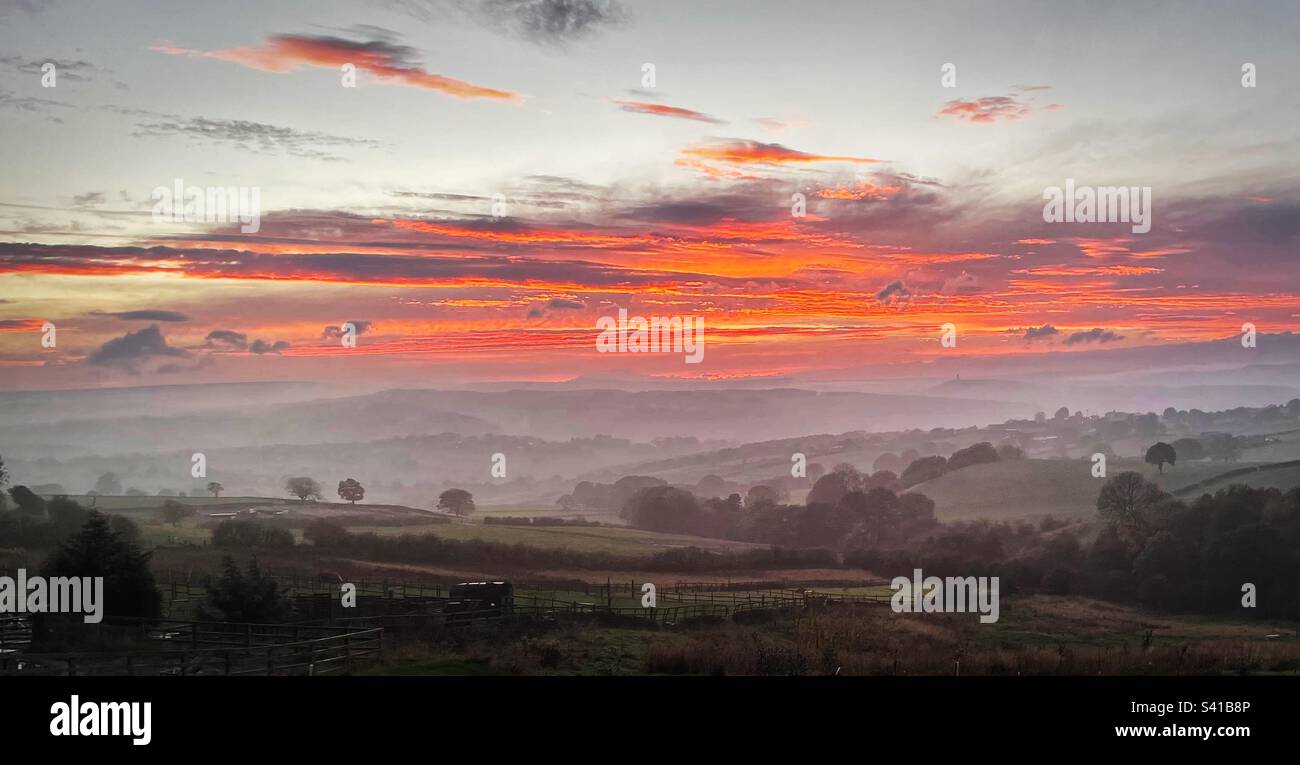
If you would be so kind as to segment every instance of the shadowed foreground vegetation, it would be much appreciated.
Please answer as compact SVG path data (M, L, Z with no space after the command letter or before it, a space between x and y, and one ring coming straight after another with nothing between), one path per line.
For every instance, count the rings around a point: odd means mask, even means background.
M997 625L980 625L972 614L896 614L883 605L842 605L781 612L757 612L737 621L698 622L669 631L609 621L529 622L490 631L464 630L398 636L385 663L373 671L395 674L647 674L742 675L1191 675L1300 674L1300 636L1297 625L1166 616L1087 599L1033 596L1007 602Z

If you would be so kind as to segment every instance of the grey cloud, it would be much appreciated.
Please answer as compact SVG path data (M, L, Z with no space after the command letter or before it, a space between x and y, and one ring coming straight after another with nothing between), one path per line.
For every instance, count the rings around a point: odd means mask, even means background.
M101 204L106 200L106 194L103 192L89 192L73 196L74 205L80 207Z
M624 23L629 15L619 0L389 0L389 5L421 20L430 21L452 14L464 15L491 29L538 43L557 45L588 37L600 30Z
M165 118L138 124L133 136L150 138L154 137L177 136L191 139L231 144L246 150L269 153L281 152L300 157L330 161L340 160L338 156L316 147L346 147L377 148L381 144L374 140L345 137L243 120L232 120L199 117L195 118Z
M1072 333L1065 340L1065 345L1094 342L1104 343L1117 341L1123 339L1123 337L1112 331L1099 328L1094 328L1090 330Z
M234 349L242 350L246 348L248 343L246 334L230 330L224 330L218 329L210 332L206 337L205 347L211 348L226 347Z
M911 294L902 281L897 280L890 283L876 293L875 298L882 303L889 304L892 302L905 302L910 298Z
M273 343L269 343L260 339L255 341L249 346L248 350L258 355L269 353L277 354L290 347L289 343L285 341L277 341Z
M179 312L159 309L142 309L133 311L113 312L95 312L91 315L110 316L125 320L137 320L171 322L185 322L191 320L188 316Z
M1031 341L1051 338L1060 334L1058 329L1050 324L1045 324L1040 327L1030 327L1025 330L1023 338L1027 341Z
M138 373L145 362L155 357L189 357L188 352L183 349L169 346L157 325L151 326L109 341L105 343L86 360L91 364L102 366L114 366L122 368L133 373Z

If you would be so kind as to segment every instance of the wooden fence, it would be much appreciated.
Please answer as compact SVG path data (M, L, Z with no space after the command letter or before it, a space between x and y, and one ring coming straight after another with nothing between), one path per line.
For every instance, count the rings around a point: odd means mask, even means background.
M174 675L326 675L350 672L359 663L381 660L383 648L383 629L290 624L212 623L185 621L116 620L109 628L139 632L139 644L150 646L142 650L48 653L0 653L0 675Z

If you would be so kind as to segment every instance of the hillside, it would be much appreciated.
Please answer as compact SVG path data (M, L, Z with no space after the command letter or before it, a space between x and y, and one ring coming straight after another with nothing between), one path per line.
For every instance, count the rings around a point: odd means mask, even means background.
M1003 520L1051 514L1079 515L1086 516L1094 513L1097 494L1105 480L1091 476L1091 462L1084 460L1051 460L1032 459L976 465L948 473L941 477L915 486L911 490L927 495L936 502L936 515L942 520L968 520L979 518ZM1110 460L1107 475L1112 476L1124 471L1137 471L1169 492L1225 472L1224 463L1195 462L1166 467L1163 475L1140 460ZM1234 463L1231 467L1246 467L1248 463Z

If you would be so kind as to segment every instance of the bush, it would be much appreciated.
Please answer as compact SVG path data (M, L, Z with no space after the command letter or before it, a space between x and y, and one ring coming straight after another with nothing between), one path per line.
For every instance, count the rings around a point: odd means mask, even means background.
M285 591L270 577L261 573L255 557L250 562L246 574L240 571L231 557L224 557L223 562L223 574L210 591L207 600L201 610L201 619L206 620L264 623L282 622L288 618L292 609L292 604Z
M900 477L898 483L904 489L941 476L947 471L947 461L943 456L935 456L921 457L909 464Z
M214 529L212 537L213 545L220 548L241 548L245 549L268 548L285 548L294 546L294 538L292 532L287 529L273 526L249 520L230 519L222 522Z
M1000 461L999 453L990 442L981 442L955 452L949 457L947 464L947 470L951 471L974 465L991 463Z

